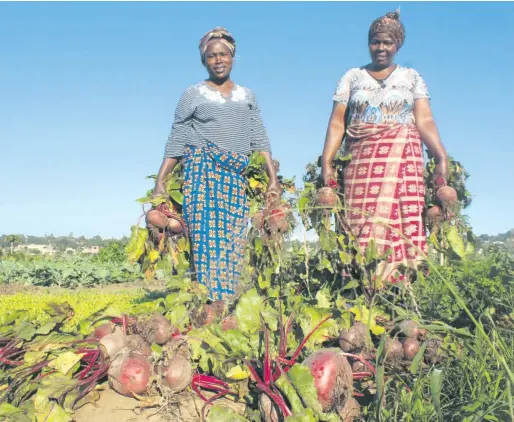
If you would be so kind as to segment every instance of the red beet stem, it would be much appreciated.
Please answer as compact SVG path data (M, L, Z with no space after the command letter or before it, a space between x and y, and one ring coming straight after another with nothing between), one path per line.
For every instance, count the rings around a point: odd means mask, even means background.
M367 360L363 357L358 355L355 355L350 353L342 352L342 353L344 356L353 358L358 360L368 367L373 374L374 375L376 375L376 371L373 365Z
M264 367L264 383L268 386L270 385L271 375L271 364L269 356L269 334L267 329L265 325L264 326L265 346Z

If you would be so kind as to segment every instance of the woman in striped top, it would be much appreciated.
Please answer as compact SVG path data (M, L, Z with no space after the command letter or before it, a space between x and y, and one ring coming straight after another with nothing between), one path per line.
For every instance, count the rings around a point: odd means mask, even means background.
M164 180L182 158L185 172L183 213L189 232L194 269L198 281L209 289L210 299L225 300L232 298L238 282L249 212L246 195L246 180L243 173L249 162L249 155L254 151L259 151L264 157L269 180L267 194L282 195L273 163L269 140L261 118L259 107L251 90L236 84L230 78L236 47L235 40L225 28L215 28L203 36L199 44L201 60L208 72L210 78L184 90L176 109L174 122L165 149L165 155L156 180L153 197L166 194Z

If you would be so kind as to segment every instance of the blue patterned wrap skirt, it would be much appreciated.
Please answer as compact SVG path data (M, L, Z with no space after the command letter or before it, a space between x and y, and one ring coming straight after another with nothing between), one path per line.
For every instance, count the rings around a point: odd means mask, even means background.
M250 161L246 155L225 151L210 142L203 147L186 146L184 158L184 169L185 175L183 216L188 228L191 247L193 269L196 274L197 281L208 288L211 300L226 300L232 298L240 277L249 216L249 209L246 193L247 181L243 173Z

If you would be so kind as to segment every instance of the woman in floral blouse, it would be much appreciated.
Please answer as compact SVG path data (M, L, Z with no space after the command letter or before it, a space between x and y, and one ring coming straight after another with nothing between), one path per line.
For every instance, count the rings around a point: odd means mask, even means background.
M327 131L322 159L322 175L327 186L335 182L335 172L332 162L345 136L345 150L353 156L350 163L344 170L344 196L347 220L362 249L366 249L370 240L374 239L379 252L391 251L387 264L381 268L383 278L394 282L405 277L397 270L402 265L416 269L423 257L418 251L426 252L426 239L422 218L424 204L423 155L422 142L436 159L436 184L444 185L448 174L448 159L431 112L427 87L420 74L413 69L394 64L394 60L405 39L405 30L399 19L399 12L386 14L374 21L369 29L368 40L371 63L362 67L350 69L340 80L333 98L334 104Z
M249 212L246 195L246 180L243 173L249 162L249 155L254 151L259 151L265 158L267 172L270 179L267 192L280 196L281 192L272 158L269 140L261 118L259 106L252 91L233 82L230 76L237 44L231 34L224 28L215 28L204 35L199 44L201 60L209 75L208 79L186 89L177 105L174 122L166 145L164 159L158 174L153 196L165 194L164 179L182 158L185 174L183 211L190 238L194 269L199 282L208 287L211 299L226 300L232 297L238 282Z

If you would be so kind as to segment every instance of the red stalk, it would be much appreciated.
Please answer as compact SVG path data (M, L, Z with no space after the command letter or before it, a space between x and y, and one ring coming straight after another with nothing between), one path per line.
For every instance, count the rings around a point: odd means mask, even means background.
M363 357L358 355L356 355L349 353L343 352L343 355L347 357L350 357L354 359L358 360L368 367L373 374L374 375L376 375L376 371L373 365L367 360Z
M271 364L269 354L269 334L267 328L264 323L265 348L264 365L264 381L265 385L269 386L270 385L271 375Z

